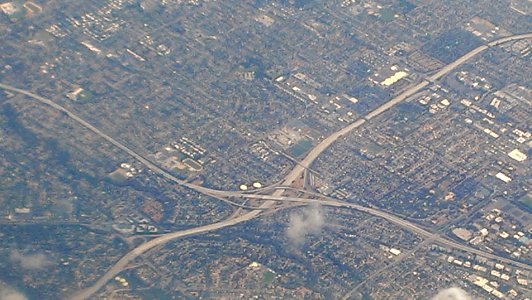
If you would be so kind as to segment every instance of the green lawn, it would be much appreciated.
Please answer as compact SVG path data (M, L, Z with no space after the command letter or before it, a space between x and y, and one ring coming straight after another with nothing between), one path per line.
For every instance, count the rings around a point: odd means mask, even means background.
M263 274L263 279L264 283L268 285L272 283L273 282L275 278L275 274L273 272L269 271L268 271Z
M308 139L303 139L299 141L295 144L295 145L290 148L290 154L294 157L298 157L302 155L308 151L312 146L312 141Z

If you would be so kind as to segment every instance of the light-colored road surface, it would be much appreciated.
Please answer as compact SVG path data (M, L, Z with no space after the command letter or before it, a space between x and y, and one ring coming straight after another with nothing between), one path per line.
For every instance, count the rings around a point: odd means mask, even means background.
M242 192L234 191L225 191L208 188L192 184L188 182L179 179L168 172L162 169L138 153L103 132L84 120L80 117L62 106L47 98L35 94L29 91L17 88L6 84L0 83L0 89L2 89L22 94L37 100L40 102L66 114L70 118L91 131L113 145L122 150L140 162L153 172L162 176L173 182L178 184L208 195L225 196L239 195Z
M319 195L323 199L315 199L295 197L264 195L247 195L244 197L251 199L259 199L268 201L273 200L278 201L289 202L308 203L310 204L315 203L324 206L328 206L353 209L382 218L411 232L415 233L421 237L430 239L435 243L451 248L478 255L527 270L532 271L532 266L525 263L502 257L477 249L455 242L437 234L429 231L411 222L389 213L378 209L367 207L352 203L340 201L336 199Z
M82 290L70 298L73 300L78 300L87 299L105 285L110 280L118 274L133 260L153 247L166 243L175 239L208 232L235 225L252 219L256 217L265 209L272 207L275 203L275 201L266 200L260 207L260 210L253 210L238 217L218 222L203 226L166 234L142 244L125 255L91 286ZM283 183L289 182L290 183L297 179L298 174L292 171L286 178ZM275 197L279 197L283 194L284 190L280 189L276 189L271 196Z
M142 244L125 255L117 262L101 277L91 286L82 290L75 295L70 298L72 299L87 299L95 293L109 281L126 268L129 263L142 254L154 247L168 242L175 239L207 232L234 225L255 218L262 210L254 210L239 217L199 227L189 229L173 233L166 234Z
M320 154L337 140L353 130L364 124L367 120L371 120L424 88L434 81L439 79L467 61L490 47L511 41L532 38L532 33L527 33L518 35L507 37L491 42L487 45L483 45L471 51L459 58L455 61L445 66L439 71L425 80L407 89L389 101L383 104L367 114L366 116L357 120L345 127L329 136L311 150L305 158L292 170L299 173L303 172L304 168L308 168Z
M337 140L362 125L368 120L372 119L429 85L431 81L437 80L465 62L490 47L510 41L532 38L532 33L528 33L504 38L476 48L443 68L428 79L409 88L363 117L329 136L312 149L303 160L292 169L283 180L282 185L289 185L303 174L303 171L313 163L317 157ZM164 235L140 245L125 255L114 265L93 285L81 291L72 297L72 299L87 299L96 292L121 271L135 258L154 247L175 239L216 230L250 220L258 216L263 210L253 210L239 217L199 227ZM180 180L152 163L139 154L99 130L76 115L51 100L37 95L31 92L0 83L0 88L26 95L63 112L72 119L130 155L145 165L151 170L178 184L183 185L202 193L223 196L236 195L240 193L222 191L196 186ZM404 227L421 235L422 231L412 224L392 215L387 215L391 220L404 222ZM274 205L275 201L269 200L262 203L261 208L269 208ZM278 189L269 197L281 197L285 190ZM456 242L456 246L465 247ZM470 249L477 252L480 250ZM377 213L378 209L373 211Z

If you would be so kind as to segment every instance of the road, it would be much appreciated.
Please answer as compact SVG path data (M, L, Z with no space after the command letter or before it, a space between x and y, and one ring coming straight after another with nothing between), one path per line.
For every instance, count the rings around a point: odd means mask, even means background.
M110 280L120 273L132 260L154 247L182 237L190 236L208 232L235 225L253 219L266 209L270 208L277 202L272 200L266 200L259 208L246 213L238 217L207 225L163 235L157 238L144 243L129 252L125 255L116 263L99 279L91 286L80 291L71 297L72 300L80 300L87 299L105 285ZM291 172L282 183L292 182L297 178L298 174ZM284 193L284 189L278 189L273 192L272 197L279 197Z
M412 249L402 252L398 257L394 258L392 262L372 272L371 274L358 284L341 298L342 300L346 300L350 298L353 294L357 292L357 290L369 282L372 282L374 278L378 278L381 274L393 268L401 263L405 260L414 256L417 251L433 242L427 239L422 242L418 244ZM395 276L404 276L405 271L401 270L402 272L398 274L396 272ZM388 281L388 284L393 284L393 279ZM422 261L418 262L422 264Z
M182 237L195 235L235 225L255 218L262 210L254 210L246 214L232 219L231 219L203 226L172 233L166 234L142 244L125 255L117 262L101 277L90 287L83 290L70 298L76 300L87 299L105 285L108 281L112 279L124 269L126 268L129 263L142 254L154 247Z
M321 195L325 200L281 196L284 190L278 189L271 195L262 195L248 194L244 197L254 199L267 200L261 207L265 208L270 207L277 201L308 203L315 203L326 206L354 209L366 213L382 218L407 230L415 233L424 238L429 239L444 246L468 252L511 265L519 267L525 270L532 271L532 266L488 253L461 244L450 240L437 234L428 231L408 221L402 219L396 216L380 210L359 205L340 201ZM92 286L75 295L72 299L77 300L86 299L96 292L110 280L120 273L129 263L142 254L156 246L163 244L178 238L195 235L216 230L250 220L258 216L262 210L254 210L241 216L231 219L203 226L164 235L140 245L125 255L111 268Z
M447 74L473 57L484 51L490 47L511 41L532 38L532 32L503 38L477 48L471 51L449 64L427 79L405 90L398 95L361 118L327 137L309 152L306 157L289 172L282 181L282 185L290 186L315 160L318 156L340 138L391 108L427 86L436 80ZM72 297L72 299L87 299L102 287L112 278L125 268L129 262L155 246L163 244L175 239L216 230L250 220L258 216L263 210L271 207L275 204L275 200L267 200L260 206L261 210L253 210L239 217L187 230L167 234L140 245L125 255L114 265L93 285L81 291ZM198 186L182 181L157 166L136 152L96 128L75 114L49 99L37 95L29 91L0 83L0 88L6 90L26 95L64 113L72 119L136 159L154 172L178 184L188 187L204 194L222 196L236 196L242 193L227 191L222 191ZM411 230L421 235L425 231L393 215L389 215L391 220L404 222L404 228ZM269 197L281 197L284 192L284 189L278 189ZM466 246L449 241L461 247ZM480 251L470 248L476 252Z
M238 195L243 192L237 191L225 191L213 189L196 185L179 179L163 169L159 167L143 156L100 130L89 123L71 111L49 99L35 94L29 91L17 88L6 84L0 83L0 88L9 91L14 92L28 96L65 114L70 118L81 125L107 141L109 143L122 150L137 160L153 172L173 182L197 191L198 192L211 196L213 195L223 197ZM258 191L263 189L256 189L253 191Z
M246 198L253 199L259 199L269 201L273 200L276 201L289 202L308 203L310 204L315 203L323 206L327 206L353 209L382 218L411 232L415 233L421 237L432 240L435 243L451 248L478 255L527 270L532 271L532 266L525 263L502 257L477 249L452 241L447 238L423 228L416 224L384 211L352 203L340 201L336 199L317 194L321 199L315 199L296 197L265 195L257 195L251 194L249 195L245 195Z
M490 47L496 46L511 41L532 38L532 33L526 33L507 37L491 42L487 45L483 45L469 52L452 63L444 67L438 72L414 86L409 88L390 100L369 113L364 117L357 120L329 136L312 149L302 161L294 167L291 173L301 174L304 170L309 167L320 154L337 140L353 130L363 125L366 121L374 118L427 86L431 83L447 74L473 57L484 51ZM181 180L154 164L143 156L101 131L72 112L62 106L47 98L35 94L30 91L14 87L6 84L0 83L0 88L9 91L25 95L66 114L70 118L131 156L143 164L149 169L175 183L192 189L204 194L222 196L233 196L242 193L237 191L225 191L207 188L189 183L185 181ZM290 177L298 178L289 173L283 181L283 184Z
M321 153L337 140L353 130L359 127L368 121L376 117L409 97L450 72L467 61L490 47L502 44L511 41L523 39L528 39L532 38L532 33L528 33L507 37L491 42L487 45L483 45L467 53L453 62L445 66L440 70L425 80L405 90L395 97L375 109L362 118L355 121L349 125L332 134L311 150L307 156L293 169L302 172L304 168L308 168Z

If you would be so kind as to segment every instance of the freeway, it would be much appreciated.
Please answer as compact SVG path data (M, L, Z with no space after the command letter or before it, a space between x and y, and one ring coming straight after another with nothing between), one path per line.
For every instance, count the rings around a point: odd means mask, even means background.
M439 71L425 80L409 88L387 102L378 107L363 117L334 133L329 136L312 149L302 161L287 175L283 181L286 185L287 179L293 178L291 182L300 176L303 171L309 168L313 161L326 149L338 139L389 109L401 102L451 71L473 57L485 50L498 45L511 41L532 38L532 33L526 33L503 38L493 41L486 45L483 45L469 52L455 61L445 66ZM73 120L131 156L143 164L152 171L178 184L192 189L204 194L222 196L235 196L241 193L237 191L226 191L213 189L200 186L181 180L154 164L143 156L106 134L77 115L64 107L47 98L35 94L30 91L18 88L2 83L0 83L0 88L5 90L22 94L37 100L59 111L64 113Z
M175 239L208 232L231 226L253 219L266 209L271 208L277 201L267 199L259 208L248 212L243 215L237 217L203 226L166 234L142 244L132 250L125 255L116 263L101 277L91 286L80 291L71 297L72 300L80 300L87 299L105 285L110 280L120 273L127 265L137 257L156 246L164 244ZM293 182L299 175L295 173L290 173L283 182L284 185L288 182ZM272 197L279 197L284 193L284 189L278 189L273 192ZM249 194L242 194L239 196L244 196Z
M521 34L505 37L491 42L486 45L480 46L469 52L455 61L447 65L433 75L429 77L429 81L433 82L439 79L457 67L464 63L468 60L489 48L503 44L508 42L513 41L524 39L532 39L532 33L524 33L526 34Z
M311 150L307 156L292 171L301 173L304 168L308 168L317 157L326 149L338 139L344 136L348 133L364 124L366 122L376 117L392 107L398 104L427 86L432 82L436 81L470 59L489 48L498 45L508 42L513 41L532 38L532 33L527 33L507 37L490 42L489 44L480 46L472 50L459 58L455 61L445 66L440 70L429 78L407 89L392 99L373 110L364 117L357 120L329 136Z
M14 92L28 96L63 113L70 118L81 125L107 141L109 143L122 150L140 162L153 172L173 182L197 191L198 192L211 196L217 196L224 197L242 194L238 191L225 191L213 189L196 185L179 179L150 161L140 154L98 129L71 111L49 99L38 95L26 90L20 89L6 84L0 83L0 88L9 91ZM253 191L258 191L263 189L257 189Z
M387 102L378 107L363 117L327 137L309 152L305 158L285 177L284 183L290 178L296 179L304 170L309 168L312 163L320 154L337 140L353 130L359 127L369 120L374 118L409 97L456 68L468 60L489 48L495 46L511 41L532 38L532 33L526 33L507 37L496 40L481 46L469 52L455 61L447 65L426 80L424 80L416 85L409 88ZM22 94L37 100L44 104L64 113L73 120L131 156L143 164L152 171L162 176L175 183L192 189L204 194L220 196L234 196L242 193L237 191L225 191L208 188L192 184L188 182L181 180L154 164L143 156L106 134L83 119L71 111L49 99L35 94L30 91L18 88L2 83L0 83L0 88L5 90Z
M481 46L471 51L449 64L433 75L419 83L407 89L361 118L327 137L309 152L305 158L286 175L281 185L290 185L303 174L304 170L310 167L317 157L337 140L406 99L427 86L432 82L447 74L473 57L493 46L516 40L532 38L532 32L503 38ZM140 245L126 254L99 279L91 286L74 295L72 299L87 299L105 285L107 281L123 270L132 260L154 247L182 237L199 234L216 230L250 220L258 216L265 209L270 208L277 202L272 199L266 199L259 209L250 211L238 217L204 226L166 234ZM26 95L62 112L75 121L136 159L154 172L176 183L190 188L205 194L223 197L240 195L243 193L217 190L199 186L180 180L151 162L139 154L101 131L70 111L49 99L37 95L29 91L0 83L0 89L6 90ZM393 215L389 215L391 220L403 222L404 227L421 235L426 234L424 230ZM282 197L284 189L278 189L269 197ZM464 247L463 245L450 241L450 245ZM374 212L379 212L378 210L370 209ZM472 251L480 251L471 248Z
M174 182L198 191L199 192L207 194L227 195L229 193L194 185L179 179L157 166L150 161L128 147L119 142L84 120L80 117L67 109L51 100L33 93L29 91L17 88L6 84L0 83L0 88L6 90L22 94L37 100L42 103L47 105L65 114L73 120L80 124L116 147L122 150L143 164L152 171Z
M353 209L382 218L411 232L415 233L421 237L432 240L434 243L438 243L445 246L466 252L474 254L522 268L522 269L532 271L532 266L525 263L502 257L477 249L455 242L421 227L409 221L403 219L397 216L381 210L352 203L342 201L319 194L315 194L322 199L316 199L295 197L250 194L244 196L249 199L257 199L269 201L295 202L313 204L313 203L325 206Z
M162 235L159 237L142 244L125 255L117 262L101 277L91 286L80 291L71 297L71 299L76 300L88 299L92 295L95 293L109 281L126 268L129 263L142 254L156 246L163 244L175 239L188 236L195 235L211 231L230 226L253 219L262 211L260 210L254 210L244 215L204 226L189 229Z
M112 267L92 286L83 290L72 297L72 299L86 299L102 287L108 280L112 278L127 266L128 263L143 253L156 246L181 237L207 232L234 225L254 218L264 210L270 208L276 201L267 201L258 208L251 211L244 215L238 217L207 225L182 231L166 234L142 244L125 255ZM244 195L240 192L217 190L199 186L180 180L168 172L162 169L130 148L119 142L84 120L80 117L67 109L51 100L33 93L29 91L20 89L0 82L0 88L9 91L14 92L28 96L65 114L73 120L131 156L136 159L152 171L178 184L192 189L204 194L217 197L223 197ZM290 172L281 183L284 184L293 182L300 174L296 172ZM273 195L280 196L284 191L277 189ZM263 188L264 189L272 188L271 186Z
M307 203L314 203L326 206L354 209L366 213L382 218L405 229L415 233L424 238L430 239L434 242L452 248L464 251L519 267L526 270L532 271L532 266L469 247L447 239L437 234L431 232L396 216L380 210L338 200L320 195L324 200L282 196L276 194L282 194L285 190L279 189L272 195L263 195L247 194L242 196L247 198L265 200L267 201L260 207L271 207L274 202L281 201ZM96 292L125 268L132 261L137 257L149 250L157 246L178 238L204 233L250 220L256 217L260 214L261 210L254 210L241 216L231 219L203 226L172 233L166 234L142 244L125 255L92 286L76 294L72 299L77 300L86 299Z

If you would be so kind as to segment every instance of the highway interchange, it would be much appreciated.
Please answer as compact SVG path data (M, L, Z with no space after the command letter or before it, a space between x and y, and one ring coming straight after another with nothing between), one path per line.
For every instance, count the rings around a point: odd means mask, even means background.
M104 133L72 112L51 100L35 94L30 91L0 83L0 89L26 95L63 113L70 118L136 159L153 172L162 176L178 184L216 198L241 197L252 199L265 200L260 207L226 220L203 226L161 235L138 246L126 254L91 286L76 293L70 299L88 299L114 277L127 267L130 262L147 251L157 246L179 238L209 232L248 221L257 217L265 210L274 206L277 202L282 201L305 203L318 203L322 205L355 209L385 219L424 238L432 240L442 245L511 264L532 271L532 266L469 247L450 240L435 233L430 232L411 222L404 220L399 217L377 209L340 201L319 195L320 199L316 199L282 196L288 188L278 188L270 195L251 194L234 191L224 191L198 186L181 180L156 165L130 148ZM476 48L444 67L436 73L407 89L361 118L327 137L312 149L302 161L298 164L285 176L280 185L290 187L294 181L301 177L305 170L311 166L315 159L336 141L355 129L359 127L423 89L475 56L491 47L512 41L532 38L532 33L526 33L502 38Z

